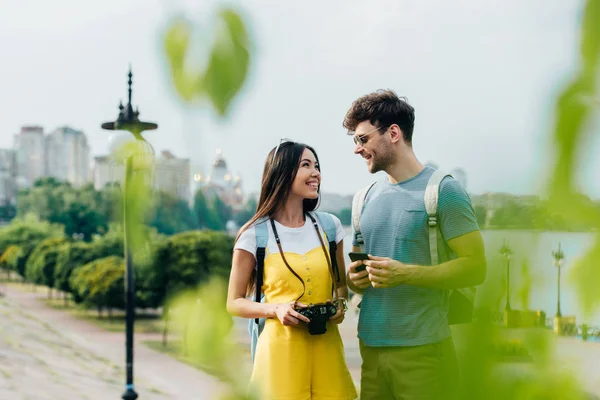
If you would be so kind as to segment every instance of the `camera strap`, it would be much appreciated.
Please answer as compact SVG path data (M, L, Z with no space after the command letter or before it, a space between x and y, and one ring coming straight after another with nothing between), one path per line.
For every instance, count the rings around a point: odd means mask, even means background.
M281 246L281 242L273 219L270 219L271 226L273 231L278 248L283 261L286 266L291 273L300 280L303 286L303 293L295 300L297 301L304 296L306 289L305 283L303 279L291 268L285 257ZM316 220L308 212L307 214L312 221L315 229L325 255L329 270L332 277L332 293L335 297L334 285L335 279L334 281L333 273L330 260L318 227Z

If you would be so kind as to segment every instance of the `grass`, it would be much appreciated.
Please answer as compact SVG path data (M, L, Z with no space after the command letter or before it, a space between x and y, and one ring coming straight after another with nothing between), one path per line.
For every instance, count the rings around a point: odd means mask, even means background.
M110 318L105 310L100 318L96 310L88 309L70 302L66 305L63 299L56 298L48 299L40 299L48 306L55 309L68 312L76 317L93 323L105 330L112 332L125 332L125 321L126 317L123 310L113 310ZM134 331L137 333L151 333L162 334L164 327L164 323L160 314L153 312L142 313L138 312L135 320Z
M205 365L198 362L192 358L184 354L182 344L183 346L183 340L170 340L166 346L163 346L162 341L154 340L144 341L143 344L156 351L167 355L179 361L194 367L210 375L219 378L219 374L213 369Z

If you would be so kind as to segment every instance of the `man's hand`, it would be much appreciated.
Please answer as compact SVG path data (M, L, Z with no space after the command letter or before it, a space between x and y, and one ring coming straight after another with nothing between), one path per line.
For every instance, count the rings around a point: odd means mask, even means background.
M371 282L369 279L369 273L365 270L360 271L356 272L356 268L363 265L363 261L359 260L349 264L348 278L352 281L353 285L360 289L364 289L370 286Z
M374 288L385 288L394 287L406 283L407 279L411 273L411 267L408 265L386 257L381 257L369 255L370 260L363 261L367 267L366 270L368 273L368 279Z

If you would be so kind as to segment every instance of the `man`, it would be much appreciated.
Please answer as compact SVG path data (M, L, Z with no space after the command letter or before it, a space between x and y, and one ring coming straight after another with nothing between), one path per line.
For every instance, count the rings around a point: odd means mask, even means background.
M435 169L422 165L413 151L412 141L415 116L413 107L390 90L380 90L355 100L343 123L356 143L355 153L363 157L370 172L385 171L386 175L372 186L366 196L360 219L361 234L370 260L364 261L367 270L357 271L363 260L349 264L348 281L352 290L363 295L358 327L362 364L360 400L383 399L451 399L458 395L458 366L447 318L449 289L471 287L482 283L487 273L483 242L468 194L454 179L447 177L440 184L438 211L440 230L447 247L445 251L455 257L432 267L429 245L429 236L424 197L425 188ZM354 234L353 251L361 251Z

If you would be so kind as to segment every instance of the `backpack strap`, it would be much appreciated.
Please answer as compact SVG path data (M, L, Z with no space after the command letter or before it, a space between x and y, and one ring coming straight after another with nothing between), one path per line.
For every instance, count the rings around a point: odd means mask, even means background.
M453 176L438 169L431 176L426 187L424 198L426 211L428 216L427 222L429 229L429 239L431 262L432 265L436 265L440 263L439 256L439 249L443 244L440 240L438 233L440 228L439 227L438 213L437 211L439 196L440 185L444 178ZM455 289L468 299L470 302L474 302L476 291L476 289L471 287L465 288Z
M336 254L337 250L337 244L336 240L337 234L337 227L333 218L331 214L324 212L314 212L326 235L329 245L329 251L330 257L333 273L338 282L340 281L340 277Z
M443 179L448 176L452 176L440 170L435 170L431 176L426 186L424 198L426 211L428 216L427 222L429 229L429 244L431 260L431 264L435 265L439 264L438 247L438 237L439 225L437 209L439 196L439 191L440 185Z
M264 262L268 240L268 231L267 220L266 218L259 221L255 224L255 233L257 246L256 255L256 283L255 302L261 302L264 268ZM255 319L256 324L259 324L259 318Z
M370 190L376 182L374 182L369 185L363 188L356 193L353 199L352 206L352 221L354 236L355 241L358 243L362 251L364 247L364 240L363 240L360 228L360 219L363 209L366 196Z

